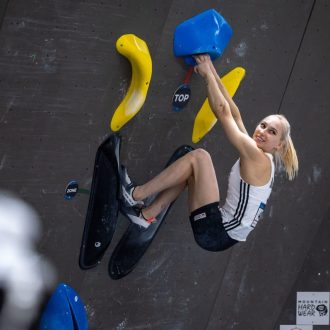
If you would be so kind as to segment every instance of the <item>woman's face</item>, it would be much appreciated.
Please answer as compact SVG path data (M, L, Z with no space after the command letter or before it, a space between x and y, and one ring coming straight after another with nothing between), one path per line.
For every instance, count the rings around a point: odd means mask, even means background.
M280 149L281 146L281 142L283 134L283 125L280 118L276 116L268 116L260 122L256 128L252 138L253 138L259 148L268 153L273 153Z

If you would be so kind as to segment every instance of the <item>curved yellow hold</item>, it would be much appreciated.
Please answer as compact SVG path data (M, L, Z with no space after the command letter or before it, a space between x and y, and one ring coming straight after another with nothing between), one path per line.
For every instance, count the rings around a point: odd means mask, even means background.
M144 104L150 83L152 72L152 62L148 47L145 41L144 41L133 34L126 34L119 38L116 43L116 48L118 52L124 56L130 61L132 68L132 76L130 85L127 93L117 109L116 109L112 118L110 126L112 131L118 131L130 120L136 115Z
M192 138L193 143L197 143L211 130L217 121L217 119L211 109L209 104L208 99L206 99L198 113L195 119L193 131ZM221 80L226 88L231 97L233 97L237 90L241 82L245 75L245 69L241 67L237 67L221 78Z

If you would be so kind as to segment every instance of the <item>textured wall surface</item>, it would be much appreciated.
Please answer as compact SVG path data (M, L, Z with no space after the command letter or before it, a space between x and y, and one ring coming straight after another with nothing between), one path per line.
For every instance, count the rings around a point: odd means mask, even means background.
M330 78L330 5L328 0L237 0L154 1L74 0L11 0L0 5L2 21L0 35L0 188L12 191L35 207L43 221L43 236L38 249L53 262L58 272L58 280L69 284L79 292L87 307L90 329L151 329L170 330L193 329L278 330L280 324L295 324L295 299L297 291L330 291L329 194L329 166ZM67 182L75 178L83 187L90 188L95 154L98 146L110 132L109 123L113 113L128 89L131 73L129 62L115 51L115 42L123 34L132 32L147 42L153 61L153 75L147 99L140 113L122 129L123 142L122 159L136 182L142 183L160 171L177 145L190 144L194 119L207 94L203 82L194 75L191 82L192 96L189 104L180 114L171 110L171 95L184 78L185 68L181 60L174 57L172 50L173 32L179 23L209 8L217 9L233 27L234 35L224 54L215 64L221 75L238 66L243 66L247 73L235 97L249 132L253 132L255 124L267 114L280 112L287 116L292 125L292 134L300 161L299 177L292 182L287 181L282 173L278 173L266 215L246 241L225 252L213 253L202 250L194 241L189 223L185 194L178 199L149 249L133 272L119 281L109 279L107 267L111 252L127 226L127 220L121 216L113 241L100 264L94 269L83 271L78 267L78 256L89 196L81 195L70 201L64 201L63 194ZM228 174L237 154L218 125L194 147L205 147L213 157L223 200L225 196Z

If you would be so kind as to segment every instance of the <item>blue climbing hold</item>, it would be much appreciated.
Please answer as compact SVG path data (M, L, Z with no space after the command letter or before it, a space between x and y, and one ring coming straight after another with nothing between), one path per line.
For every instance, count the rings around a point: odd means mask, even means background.
M229 42L233 33L233 30L223 17L214 9L210 9L191 18L177 26L174 35L174 41L173 48L175 56L179 57L183 57L187 65L195 65L196 63L192 55L204 53L208 53L213 61L221 55Z
M60 283L52 295L46 306L41 318L39 329L40 330L88 330L88 322L86 313L84 305L79 296L71 287L65 284Z

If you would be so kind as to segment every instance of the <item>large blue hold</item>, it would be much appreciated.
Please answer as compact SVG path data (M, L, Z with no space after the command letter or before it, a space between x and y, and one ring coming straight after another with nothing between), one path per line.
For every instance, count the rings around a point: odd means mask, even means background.
M88 330L88 322L86 313L84 305L79 296L70 286L61 283L55 290L47 304L42 316L39 327L39 330Z
M173 48L175 56L184 57L185 62L189 65L196 65L195 61L192 56L195 54L208 53L213 60L222 55L224 50L228 44L233 33L233 30L223 17L214 9L210 9L178 25L175 31Z

